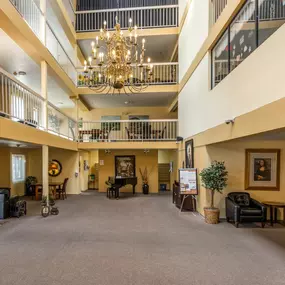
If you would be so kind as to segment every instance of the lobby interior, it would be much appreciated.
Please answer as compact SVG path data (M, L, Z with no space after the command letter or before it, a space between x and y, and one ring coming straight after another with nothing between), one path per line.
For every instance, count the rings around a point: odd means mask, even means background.
M239 284L284 284L285 240L285 99L284 95L285 1L281 0L93 0L0 0L0 208L0 251L3 257L0 262L0 284L94 284ZM213 187L217 169L207 184L203 172L218 166L214 163L223 163L225 178L220 189Z

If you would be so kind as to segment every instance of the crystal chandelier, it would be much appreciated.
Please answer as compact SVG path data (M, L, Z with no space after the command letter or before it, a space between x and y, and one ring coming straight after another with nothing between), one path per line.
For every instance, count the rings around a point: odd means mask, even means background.
M120 95L121 91L127 94L127 89L132 93L138 93L143 91L149 86L153 73L153 66L149 57L145 63L145 50L146 43L145 39L139 40L137 32L137 26L133 26L132 19L129 19L129 27L125 36L122 30L117 15L116 18L115 32L109 32L107 28L107 22L104 20L104 26L100 31L100 37L97 36L95 41L91 42L91 56L84 63L84 80L90 89L100 93L110 94L115 94L116 90Z

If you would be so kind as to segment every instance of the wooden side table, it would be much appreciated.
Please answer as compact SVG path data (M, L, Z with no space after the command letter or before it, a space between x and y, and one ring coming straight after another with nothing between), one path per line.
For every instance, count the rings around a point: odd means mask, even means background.
M270 223L273 228L274 223L277 223L277 209L279 208L283 209L284 213L283 215L283 219L285 219L285 202L278 202L264 201L266 202L262 202L262 203L270 208ZM283 220L283 224L284 226L284 222Z

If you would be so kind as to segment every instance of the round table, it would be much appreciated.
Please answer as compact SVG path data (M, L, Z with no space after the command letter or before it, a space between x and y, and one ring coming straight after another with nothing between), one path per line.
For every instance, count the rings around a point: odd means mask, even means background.
M265 201L266 202L262 202L262 203L270 208L270 221L272 228L275 222L276 224L277 222L277 209L279 208L283 209L284 213L283 215L283 219L285 219L285 202L281 202Z

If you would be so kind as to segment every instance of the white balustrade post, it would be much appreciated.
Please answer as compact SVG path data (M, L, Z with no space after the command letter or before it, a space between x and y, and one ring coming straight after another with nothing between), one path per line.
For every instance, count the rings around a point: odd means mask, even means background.
M49 197L49 178L48 174L49 156L49 149L47 145L43 145L42 148L42 185L43 189L42 190L43 196Z
M46 18L47 4L47 0L40 0L40 8L42 12L43 16L44 17L41 17L40 25L41 31L41 38L45 46L46 44Z
M42 61L41 64L41 95L44 99L43 108L43 113L42 111L43 117L43 126L47 131L48 129L48 103L47 84L47 63L44 61Z

